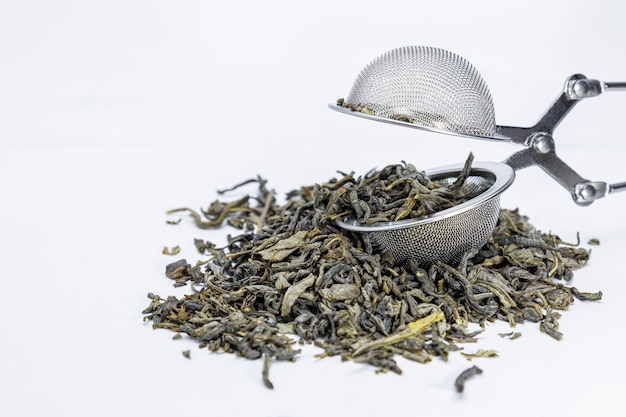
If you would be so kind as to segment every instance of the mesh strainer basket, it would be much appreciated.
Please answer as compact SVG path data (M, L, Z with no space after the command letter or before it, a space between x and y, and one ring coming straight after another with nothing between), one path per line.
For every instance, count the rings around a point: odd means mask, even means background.
M340 106L335 106L335 110L351 112L355 115L373 119L452 134L475 136L485 139L504 139L497 131L493 103L489 90L480 75L470 63L458 55L442 49L420 46L414 46L395 49L384 54L373 61L360 72L347 98L341 101Z
M379 251L392 253L397 263L401 263L409 259L415 259L420 265L429 265L438 260L446 262L456 262L468 250L483 246L491 235L498 219L500 204L500 194L514 182L514 170L506 164L487 162L475 162L461 190L465 194L481 193L477 196L456 206L421 218L376 224L367 226L361 225L353 218L345 218L338 221L338 225L344 229L369 235L374 246ZM442 185L451 185L462 171L464 165L453 165L425 171L431 180Z

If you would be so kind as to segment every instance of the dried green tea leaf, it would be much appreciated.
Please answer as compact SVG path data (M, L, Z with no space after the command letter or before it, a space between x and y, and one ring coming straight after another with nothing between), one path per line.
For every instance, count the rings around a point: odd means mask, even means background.
M571 289L573 296L582 301L598 301L602 299L602 295L603 295L601 291L595 292L583 292L579 291L576 287L571 287Z
M265 355L264 358L262 377L264 384L267 388L272 389L274 388L273 384L270 380L269 377L269 373L270 367L272 363L272 356L268 355Z
M564 334L558 330L559 326L558 319L561 317L559 313L552 312L551 310L548 310L545 318L540 324L540 330L553 338L557 340L561 340Z
M481 369L476 366L472 366L472 367L465 370L457 377L454 384L457 392L463 392L464 390L465 384L467 380L475 376L483 373L482 369Z
M319 291L320 295L325 299L329 301L343 301L352 300L358 297L361 293L360 286L353 284L334 284L329 287L321 289Z
M287 288L282 301L280 312L281 316L287 316L291 311L292 307L298 298L310 287L314 284L316 278L313 274L309 274L307 277L295 284Z
M262 257L265 260L273 262L280 262L286 258L295 251L303 247L304 238L306 237L307 233L306 231L300 231L287 238L281 239L273 245L266 249L259 251L259 253Z
M171 248L171 249L168 247L163 247L162 253L166 255L175 255L179 253L180 253L181 249L178 245Z
M185 207L168 210L165 214L170 214L180 212L188 212L193 219L197 227L204 229L214 228L222 225L222 224L229 215L248 211L248 204L249 196L246 195L238 200L227 203L225 203L215 200L204 213L206 219L203 219L202 215L192 209Z
M474 159L474 154L470 153L467 159L461 172L453 184L449 188L454 191L455 190L459 190L463 185L469 176L471 171L471 167Z
M497 351L493 350L488 350L480 349L474 353L469 353L461 352L461 356L462 354L467 360L471 360L474 358L496 357L498 356L498 355Z
M181 259L181 260L171 263L166 266L166 276L171 279L175 280L186 277L189 277L191 273L191 266L185 259Z
M500 336L504 338L508 338L510 340L514 340L522 336L522 333L520 332L510 332L508 333L499 333L499 337Z
M208 252L210 253L216 246L214 243L200 239L195 238L194 241L194 245L200 254L204 254Z

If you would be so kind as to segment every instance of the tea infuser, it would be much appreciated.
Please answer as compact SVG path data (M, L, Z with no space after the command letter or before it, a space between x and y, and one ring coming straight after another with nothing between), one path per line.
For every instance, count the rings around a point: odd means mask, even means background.
M474 163L463 191L470 192L485 189L479 195L457 206L416 219L361 225L353 218L338 219L338 225L347 230L368 234L376 247L383 252L391 252L399 262L411 258L415 259L421 264L429 264L436 260L451 261L458 260L466 251L484 245L496 224L500 207L500 194L514 182L515 171L534 165L539 166L571 194L576 204L585 206L611 193L626 190L626 182L612 184L584 179L557 156L552 132L575 105L583 99L597 96L609 90L626 90L626 82L604 82L576 74L566 80L564 89L535 125L531 127L500 126L496 124L494 108L490 92L482 77L467 60L449 51L432 47L412 46L394 49L375 59L360 72L347 98L328 105L333 110L377 121L429 131L477 139L514 143L526 147L500 163L480 162ZM451 184L461 172L463 165L454 165L425 171L433 180L444 184Z

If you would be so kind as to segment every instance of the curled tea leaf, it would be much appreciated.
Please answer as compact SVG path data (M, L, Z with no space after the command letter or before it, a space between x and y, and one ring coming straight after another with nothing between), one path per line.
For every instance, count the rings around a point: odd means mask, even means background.
M262 377L264 383L267 388L272 389L274 388L273 384L270 380L269 377L269 373L270 367L272 363L272 356L266 355L265 354L264 359Z
M454 384L457 392L463 392L464 390L466 381L474 376L479 375L483 373L482 369L481 369L476 366L472 366L472 367L465 370L457 377Z
M308 276L297 283L287 288L283 298L281 306L280 311L281 316L287 316L291 311L292 307L298 298L310 287L314 284L316 278L313 274L309 274Z
M571 289L573 296L582 301L598 301L602 299L602 295L603 295L601 291L595 292L583 292L579 291L576 287L571 287Z

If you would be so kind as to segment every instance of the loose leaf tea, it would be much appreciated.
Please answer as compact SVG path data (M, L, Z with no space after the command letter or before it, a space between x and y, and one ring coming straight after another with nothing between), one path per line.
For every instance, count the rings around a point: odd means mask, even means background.
M455 383L455 387L458 392L464 392L465 383L467 380L475 376L483 373L482 369L481 369L476 366L472 366L472 367L465 370L456 378Z
M498 333L499 336L503 338L506 338L510 340L514 340L522 336L521 332L509 332L507 333Z
M171 248L171 249L166 246L163 247L163 255L178 255L180 252L180 246L177 245Z
M460 177L450 186L435 185L424 173L407 163L391 165L358 178L351 172L323 183L302 187L288 193L281 204L262 178L248 180L220 194L254 184L259 188L254 198L248 195L229 202L216 200L205 209L178 208L167 213L188 213L199 228L217 228L227 224L240 230L238 235L229 235L223 246L196 238L194 244L200 254L209 257L193 266L183 259L166 266L166 275L178 287L190 282L193 292L182 297L149 295L151 302L143 313L153 326L186 335L211 351L233 353L248 359L264 358L263 381L270 389L269 368L273 360L295 360L300 350L294 347L296 341L314 344L324 350L318 357L339 356L344 360L373 365L378 371L402 373L395 358L400 357L426 364L436 356L446 360L450 353L462 350L461 343L474 341L482 330L470 331L472 322L481 325L498 320L509 322L511 326L529 321L539 323L540 330L556 339L563 337L558 328L559 311L566 310L575 299L598 300L602 293L585 293L562 283L572 280L574 269L584 266L590 257L588 250L563 241L556 235L538 231L516 210L502 210L492 235L484 246L467 252L457 264L438 261L425 268L412 260L398 264L390 254L375 252L367 236L344 231L335 224L336 219L350 215L363 224L419 217L454 205L473 197L459 192L472 162L471 154ZM478 370L469 371L457 383L457 389L462 390L464 379ZM494 356L493 350L467 356Z
M272 383L269 378L269 371L272 361L272 356L266 355L264 357L264 361L262 375L263 381L266 387L270 389L274 388Z
M497 357L498 355L497 351L493 350L489 350L479 349L477 352L473 353L469 353L461 352L461 356L462 354L467 360L471 360L474 358L480 358Z

